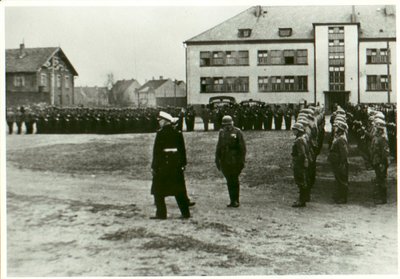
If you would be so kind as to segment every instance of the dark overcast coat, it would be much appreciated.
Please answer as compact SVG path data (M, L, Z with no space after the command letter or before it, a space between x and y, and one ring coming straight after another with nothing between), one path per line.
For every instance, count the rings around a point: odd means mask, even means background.
M153 153L152 168L154 171L153 180L151 190L151 194L156 195L169 196L173 196L186 191L184 175L182 168L186 166L186 153L184 139L182 133L170 125L166 125L157 132L154 145Z

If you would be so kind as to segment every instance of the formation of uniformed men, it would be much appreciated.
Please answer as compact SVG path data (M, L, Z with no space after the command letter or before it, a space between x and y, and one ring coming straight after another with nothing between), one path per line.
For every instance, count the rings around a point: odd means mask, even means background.
M227 104L220 106L216 106L212 107L208 106L201 109L201 116L205 126L204 130L208 130L208 122L211 121L214 125L214 130L218 132L221 127L222 119L223 115L230 115L234 121L234 125L242 130L272 130L274 123L274 130L282 130L282 124L285 123L285 129L290 131L293 117L296 119L300 109L300 105L289 104L285 105L268 105L264 103L257 103L253 104L246 102L239 104ZM206 112L210 115L205 116Z
M292 128L295 138L291 154L295 182L299 190L299 196L292 207L305 207L311 198L311 191L315 182L316 172L316 161L323 144L325 133L325 123L324 108L320 106L310 106L300 109L300 105L272 106L263 104L251 105L245 103L212 107L208 105L202 105L199 115L202 118L206 132L210 121L214 123L214 129L220 130L216 154L216 164L227 180L230 202L229 207L239 207L239 176L244 166L246 149L241 130L271 130L273 122L276 130L281 130L283 120L288 131ZM348 137L355 137L359 150L368 168L373 168L375 173L373 198L376 204L387 203L387 193L386 180L390 154L396 161L397 142L396 105L347 105L345 110L338 105L331 116L332 132L329 141L329 159L336 181L333 196L334 203L347 203L349 185L348 176ZM160 108L152 108L96 109L80 107L76 108L58 108L50 105L49 107L32 107L6 108L6 119L10 134L14 133L13 128L15 124L17 128L16 134L21 134L23 124L27 134L31 134L36 123L36 133L100 133L104 134L121 133L137 133L154 132L159 128L168 130L169 125L160 125ZM188 131L193 131L196 114L194 107L190 106L186 109L171 107L163 108L171 118L172 127L180 136L184 121ZM181 206L192 205L187 195L182 171L181 182L185 191L182 197L180 192L177 200L184 216L190 216L190 212ZM160 196L155 196L156 204L161 208L166 207ZM158 216L164 218L166 210L158 209ZM293 116L296 124L291 126Z
M6 119L9 129L9 134L14 134L13 128L15 123L17 127L17 134L21 134L23 125L25 125L26 134L32 134L34 130L34 125L36 125L36 133L41 134L65 134L88 133L108 134L123 133L146 133L155 132L158 126L157 119L157 115L161 108L86 108L82 107L72 108L60 108L52 106L46 107L33 107L31 108L22 106L18 108L7 108L6 115ZM178 114L181 109L170 107L168 109L174 114Z
M348 128L346 116L346 112L339 106L333 114L331 118L332 126L331 140L329 144L329 152L328 159L331 165L334 175L336 183L334 188L333 197L334 202L339 204L343 204L347 203L348 189L348 164L349 166L348 157Z
M382 106L377 107L368 107L361 113L355 116L352 114L354 120L351 123L352 134L356 137L359 150L366 163L366 168L373 168L375 172L373 199L376 204L385 204L387 201L387 190L386 181L390 155L396 160L396 144L392 142L396 142L396 110L394 106L388 110L382 110Z
M347 112L338 105L331 117L332 130L331 137L328 141L329 145L329 153L328 157L335 179L335 184L333 194L334 203L342 204L347 203L349 186L348 136L355 137L358 144L358 148L368 167L374 169L375 173L373 199L376 204L383 204L387 202L387 191L386 180L390 153L396 160L396 109L395 105L364 106L360 105L347 105ZM299 197L292 207L304 207L310 199L310 191L315 181L315 167L316 157L321 150L324 134L324 121L323 110L310 106L306 109L301 109L296 122L292 128L296 137L292 149L293 169L295 182L299 189Z
M324 108L319 106L310 106L301 110L298 115L296 123L291 127L295 136L295 140L292 149L292 163L295 182L299 190L299 198L293 203L292 207L305 207L307 202L309 202L311 198L311 191L315 183L316 171L316 160L322 147L325 130Z

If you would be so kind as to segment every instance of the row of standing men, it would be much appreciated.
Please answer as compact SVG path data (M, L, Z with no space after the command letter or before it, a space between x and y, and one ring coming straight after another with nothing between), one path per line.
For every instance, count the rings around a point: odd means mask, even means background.
M6 119L10 134L14 134L14 125L17 129L16 134L22 134L24 129L26 134L64 134L87 133L107 134L124 133L138 133L155 132L158 126L157 119L158 112L162 110L177 118L177 126L179 130L183 131L183 124L186 124L186 131L190 132L194 130L196 115L195 109L189 105L186 109L174 107L158 108L87 108L83 107L69 108L60 108L52 106L42 107L22 107L16 108L8 107L6 113ZM270 130L274 127L275 130L281 130L284 122L286 130L290 130L293 117L297 118L298 110L298 106L290 106L282 107L278 105L253 106L245 105L234 104L223 106L211 107L202 104L199 115L203 121L205 131L209 131L209 124L213 123L213 127L215 131L219 131L221 127L222 117L225 115L231 115L234 121L234 125L244 130Z

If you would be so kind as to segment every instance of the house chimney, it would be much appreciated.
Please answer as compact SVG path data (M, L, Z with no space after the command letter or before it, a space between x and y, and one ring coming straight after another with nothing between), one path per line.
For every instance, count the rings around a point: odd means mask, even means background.
M25 47L24 43L21 43L20 45L19 54L19 58L23 58L25 55Z

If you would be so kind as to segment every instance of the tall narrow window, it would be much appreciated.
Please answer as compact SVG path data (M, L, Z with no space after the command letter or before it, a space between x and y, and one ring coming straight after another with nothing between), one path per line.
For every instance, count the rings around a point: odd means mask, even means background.
M200 66L210 66L211 64L211 53L208 51L204 52L200 52Z
M287 91L294 91L294 76L285 76L284 79L284 90Z
M273 91L281 91L281 77L271 77L272 92Z
M282 51L280 50L272 50L270 51L271 55L271 64L282 64Z
M260 65L264 65L268 63L267 58L268 60L268 50L259 50L258 53L258 64Z
M295 55L294 57L294 50L284 50L283 54L284 56L284 64L290 65L294 64L295 60L294 59Z
M264 92L268 91L268 77L266 76L260 76L262 77L258 77L258 89L260 92Z
M56 82L57 88L61 88L61 75L57 75L57 79Z
M297 53L296 62L298 64L307 64L307 51L306 49L304 50L297 50L296 55Z
M387 75L381 75L380 78L380 89L383 90L387 90L388 88L388 79Z
M329 91L345 91L344 74L345 76L344 68L345 62L344 43L345 45L344 36L344 27L338 26L333 27L328 27L328 46L329 76Z
M249 63L249 55L248 51L239 51L238 54L238 64L241 65L248 65Z
M41 73L41 78L40 85L46 87L47 87L47 74L45 73Z
M70 88L70 77L69 76L65 76L65 88L68 89Z
M24 87L25 85L25 77L23 76L14 76L14 86L17 87Z
M298 90L301 91L307 91L308 89L308 83L307 76L298 76Z

